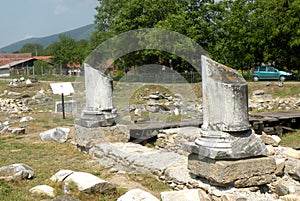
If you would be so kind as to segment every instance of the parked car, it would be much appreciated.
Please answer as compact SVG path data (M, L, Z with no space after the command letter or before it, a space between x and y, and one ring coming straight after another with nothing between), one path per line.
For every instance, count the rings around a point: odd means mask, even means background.
M294 79L295 75L291 72L283 71L284 70L279 70L276 68L272 66L257 66L254 70L252 77L254 82L261 80L277 80L284 81L288 79Z

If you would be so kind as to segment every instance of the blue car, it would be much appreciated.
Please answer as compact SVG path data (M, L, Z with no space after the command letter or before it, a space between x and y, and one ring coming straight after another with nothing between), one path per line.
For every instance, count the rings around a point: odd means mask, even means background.
M290 72L279 70L276 68L272 66L257 66L254 71L252 76L253 80L254 81L256 82L260 80L277 80L284 81L288 79L292 79L294 78L294 74Z

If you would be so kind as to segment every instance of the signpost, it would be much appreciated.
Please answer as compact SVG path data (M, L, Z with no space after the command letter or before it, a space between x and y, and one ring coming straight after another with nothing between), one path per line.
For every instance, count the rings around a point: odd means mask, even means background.
M69 82L62 82L60 83L51 83L50 85L53 92L53 94L61 94L62 103L62 107L63 119L65 119L65 114L64 99L64 95L68 95L73 94L75 93L74 89L71 83Z

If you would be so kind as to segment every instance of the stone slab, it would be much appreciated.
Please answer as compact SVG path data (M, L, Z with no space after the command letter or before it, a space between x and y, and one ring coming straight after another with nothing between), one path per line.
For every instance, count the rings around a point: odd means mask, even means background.
M208 196L203 190L199 189L191 189L187 190L173 191L161 192L161 200L164 201L173 201L177 200L188 201L196 201L209 200L209 198Z
M106 127L87 128L77 124L75 124L75 136L74 138L76 143L80 146L86 147L90 147L95 144L99 143L108 142L128 142L130 138L130 134L128 129L126 125L121 125L119 124L114 126Z
M86 193L103 193L112 192L116 190L116 187L112 184L104 180L100 179L100 178L89 173L83 172L75 172L71 174L63 181L68 183L71 182L72 182L77 185L78 190L79 190Z
M274 159L270 157L262 157L245 159L235 160L215 160L200 156L196 154L190 154L188 158L188 168L192 173L201 177L208 179L213 185L222 186L232 185L236 187L242 187L257 186L265 184L271 183L275 177L274 173L276 169L276 164Z
M101 165L112 167L128 171L135 171L147 173L152 173L156 175L162 174L167 168L176 166L187 165L187 159L186 157L173 152L162 151L142 146L143 145L132 143L123 143L119 142L117 143L104 143L98 144L89 150L89 154L90 154L98 159Z
M64 111L67 114L76 114L77 112L77 107L78 101L72 100L68 100L70 101L64 101ZM55 113L61 113L63 112L62 109L62 101L58 101L56 102L55 103Z

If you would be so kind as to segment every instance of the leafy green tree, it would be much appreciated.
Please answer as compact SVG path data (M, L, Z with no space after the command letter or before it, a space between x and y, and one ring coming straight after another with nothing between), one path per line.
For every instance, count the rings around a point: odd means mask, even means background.
M89 52L88 45L89 45L88 41L84 40L77 41L68 36L62 35L60 36L59 37L59 42L56 42L48 46L47 51L49 55L53 56L52 61L52 62L56 64L60 64L64 67L68 66L67 65L67 64L82 63Z
M38 60L34 62L34 69L30 70L32 71L31 74L35 73L34 74L36 75L51 74L51 72L52 66L46 62L39 60Z
M21 49L17 52L22 53L32 53L33 56L38 56L45 55L45 51L42 45L38 43L28 43L24 45L23 45Z
M262 63L273 63L279 66L286 66L292 69L300 68L300 20L299 16L300 10L300 0L228 0L224 1L204 0L200 1L196 0L145 0L141 1L137 0L99 0L100 5L97 8L98 13L95 17L95 22L97 26L97 30L92 38L94 47L111 37L126 31L143 28L162 28L175 31L185 35L193 39L207 51L209 56L220 62L235 68L242 69L248 69ZM116 64L125 67L150 63L157 63L166 65L170 65L169 60L177 68L182 70L189 67L184 61L177 56L162 51L152 50L145 50L131 53L116 61Z

